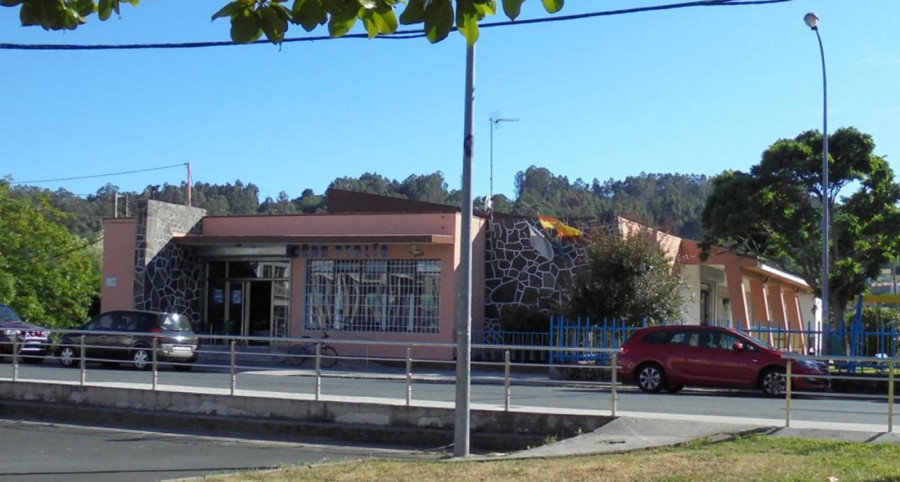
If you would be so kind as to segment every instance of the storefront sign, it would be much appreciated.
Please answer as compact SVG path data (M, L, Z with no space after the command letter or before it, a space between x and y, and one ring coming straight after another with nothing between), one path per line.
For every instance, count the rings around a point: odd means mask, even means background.
M301 246L300 255L302 258L335 259L387 259L389 251L388 245L375 243L373 244L339 245L313 245L305 244Z

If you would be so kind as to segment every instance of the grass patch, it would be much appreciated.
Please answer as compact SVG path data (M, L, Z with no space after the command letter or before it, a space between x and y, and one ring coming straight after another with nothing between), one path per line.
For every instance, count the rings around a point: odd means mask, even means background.
M210 477L205 480L278 482L285 481L382 481L403 482L476 480L480 482L497 482L511 480L546 481L703 481L710 480L733 481L817 481L840 480L900 481L900 444L871 444L753 435L722 443L695 442L684 446L616 454L539 459L474 461L404 461L373 459L363 461L266 472L246 473L223 477Z

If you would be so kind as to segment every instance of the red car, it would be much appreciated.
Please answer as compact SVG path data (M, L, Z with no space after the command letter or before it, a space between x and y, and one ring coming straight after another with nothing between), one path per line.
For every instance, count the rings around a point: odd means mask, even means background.
M785 392L786 360L782 359L782 353L759 340L731 329L711 326L686 325L682 326L660 326L640 329L624 344L618 358L618 376L625 382L635 381L641 390L647 392L658 392L663 389L670 392L677 392L687 385L742 388L759 388L768 396L778 396ZM818 362L799 360L792 363L792 375L807 375L792 378L792 389L803 391L824 389L827 385L826 371Z

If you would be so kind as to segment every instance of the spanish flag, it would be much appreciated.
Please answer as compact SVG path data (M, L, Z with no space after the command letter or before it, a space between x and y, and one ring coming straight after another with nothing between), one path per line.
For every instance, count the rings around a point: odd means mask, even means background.
M558 219L552 216L538 215L538 221L542 228L550 230L551 229L556 230L558 236L562 238L575 238L583 235L583 232L576 228L567 225L563 223Z

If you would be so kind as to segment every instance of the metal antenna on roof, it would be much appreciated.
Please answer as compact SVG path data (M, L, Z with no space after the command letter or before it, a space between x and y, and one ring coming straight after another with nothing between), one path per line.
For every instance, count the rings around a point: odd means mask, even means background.
M489 214L493 214L493 131L503 122L516 122L520 120L516 118L499 118L492 116L490 118L490 162L489 160L490 167L489 184L490 182L489 191L489 196L486 202L486 207L489 207Z

